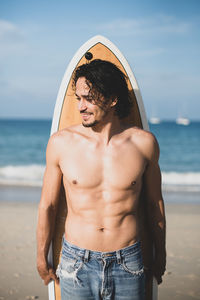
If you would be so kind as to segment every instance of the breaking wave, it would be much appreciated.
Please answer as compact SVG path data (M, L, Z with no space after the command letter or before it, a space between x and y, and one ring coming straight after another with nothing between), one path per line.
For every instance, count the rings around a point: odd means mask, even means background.
M31 164L33 165L17 165L19 166L9 165L0 167L0 185L7 185L28 186L37 186L41 187L42 183L45 166L43 165ZM187 172L183 173L175 172L162 172L162 178L163 190L168 191L200 191L200 172Z
M7 185L28 186L42 186L42 181L45 168L45 166L41 165L31 164L33 165L22 165L16 166L10 165L2 167L0 167L0 184L3 185Z

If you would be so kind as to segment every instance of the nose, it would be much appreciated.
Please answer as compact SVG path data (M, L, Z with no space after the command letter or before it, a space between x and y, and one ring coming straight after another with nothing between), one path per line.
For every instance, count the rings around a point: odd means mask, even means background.
M78 104L78 107L79 111L83 111L86 110L87 106L86 101L83 99L81 99Z

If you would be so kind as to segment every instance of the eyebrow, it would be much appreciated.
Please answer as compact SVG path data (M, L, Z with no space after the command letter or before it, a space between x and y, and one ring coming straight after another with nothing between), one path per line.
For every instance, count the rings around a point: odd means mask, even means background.
M90 97L88 93L87 95L80 95L84 98L89 98ZM80 96L75 93L75 96L78 98L80 98Z

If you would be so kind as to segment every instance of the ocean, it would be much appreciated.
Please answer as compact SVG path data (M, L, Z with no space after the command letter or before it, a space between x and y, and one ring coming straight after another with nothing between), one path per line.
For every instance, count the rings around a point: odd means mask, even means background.
M0 185L33 186L41 186L45 165L45 153L51 129L51 120L14 120L0 119ZM191 122L188 126L178 125L172 121L164 121L159 124L150 124L150 129L154 134L159 142L160 150L160 164L162 175L162 185L164 191L183 192L200 192L200 122Z

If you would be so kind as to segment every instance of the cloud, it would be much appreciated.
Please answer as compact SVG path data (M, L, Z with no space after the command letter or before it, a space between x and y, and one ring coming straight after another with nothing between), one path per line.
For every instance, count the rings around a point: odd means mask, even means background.
M110 34L118 36L127 36L132 35L130 36L135 36L140 35L138 36L156 35L167 34L180 35L188 33L190 31L191 25L189 22L184 22L172 16L160 15L155 16L147 18L134 19L122 18L118 19L105 23L97 25L97 29L100 31L104 31Z
M20 41L23 40L23 34L21 30L16 25L12 23L1 19L0 22L0 42L16 41Z
M16 25L15 24L5 20L0 19L0 58L4 58L6 56L10 56L11 54L15 54L16 52L23 51L26 47L26 41L25 36L22 30Z

